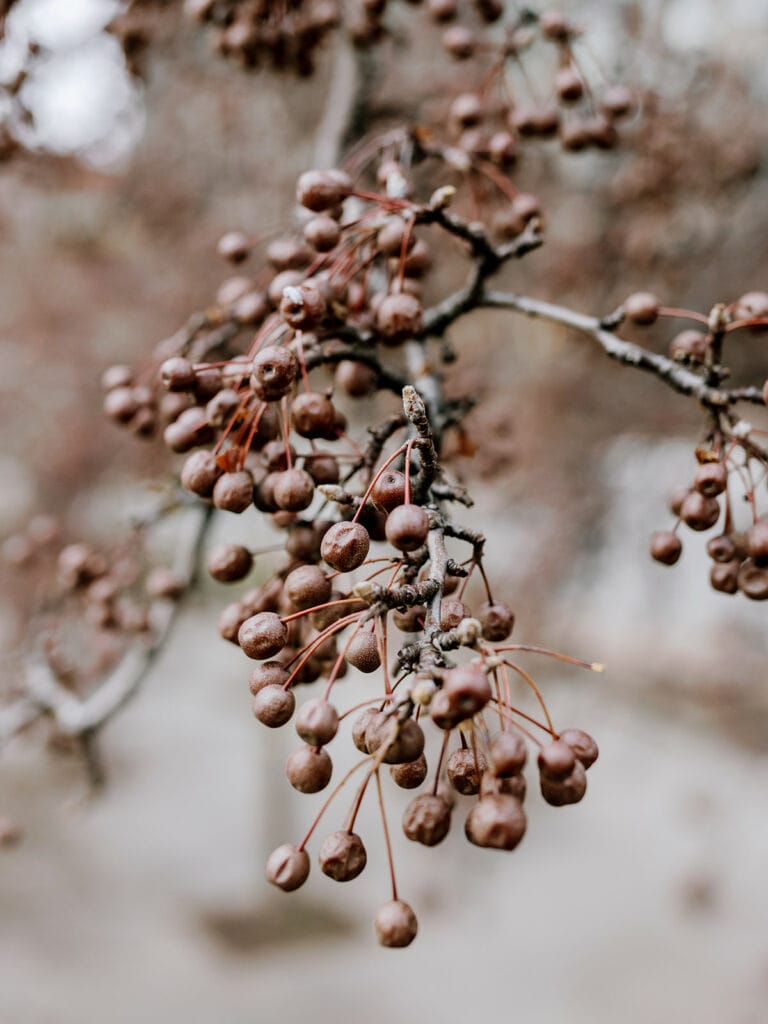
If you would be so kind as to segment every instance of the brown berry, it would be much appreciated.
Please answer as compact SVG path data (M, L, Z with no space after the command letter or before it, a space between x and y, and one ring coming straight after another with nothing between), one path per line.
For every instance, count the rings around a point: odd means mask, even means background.
M569 728L561 732L559 737L560 741L565 742L573 751L577 758L583 765L586 770L596 761L599 755L599 749L594 739L587 733L582 730L574 728Z
M223 473L215 483L212 494L213 502L217 508L239 514L243 512L252 505L254 494L254 484L253 477L250 471L244 469L239 471Z
M293 891L301 886L306 880L310 871L310 859L305 849L299 850L295 845L285 844L274 850L269 856L266 866L266 877L270 883L287 892Z
M587 785L586 770L581 761L577 759L571 772L563 778L557 779L542 773L540 777L540 787L542 795L546 802L553 806L563 806L580 802L586 792Z
M288 671L279 661L267 661L252 669L249 681L249 689L255 697L263 687L274 685L284 686L290 676Z
M718 521L720 514L720 506L715 498L706 497L697 491L691 491L683 501L680 512L681 519L692 529L696 531L704 531L714 526Z
M508 731L504 731L495 737L491 743L489 753L490 768L496 777L505 778L519 774L526 764L528 751L525 742L519 734Z
M717 462L710 462L700 465L694 480L694 488L700 493L707 497L715 497L724 492L727 486L728 473L724 464Z
M259 689L253 701L253 712L256 718L263 724L271 728L281 727L289 721L295 708L295 698L293 692L276 683L270 683Z
M387 518L385 529L386 538L392 546L401 551L407 552L415 550L425 543L429 530L429 517L426 511L419 506L410 503L401 505L394 509Z
M576 763L576 755L573 749L565 742L558 739L550 742L541 748L538 757L538 764L541 776L560 781L570 775Z
M284 591L291 603L297 610L305 610L325 603L330 600L332 588L331 582L319 567L314 565L302 565L291 571L285 579Z
M446 836L450 830L451 816L451 809L441 797L427 794L423 794L416 797L408 804L403 815L402 822L403 831L408 839L429 847L438 845Z
M299 749L290 755L286 764L286 775L291 785L299 791L308 794L318 792L327 787L332 775L332 760L324 748L316 749L308 746Z
M351 641L347 649L346 659L352 666L365 673L372 673L380 667L381 661L377 639L373 631L369 630L359 630Z
M335 707L322 698L316 698L305 703L298 712L295 725L297 733L308 745L315 747L326 746L335 736L338 729L339 717Z
M479 792L482 775L487 768L487 763L483 754L479 751L466 748L460 748L452 753L447 762L447 772L449 781L455 790L463 795L473 795Z
M370 545L370 537L366 528L359 523L347 522L340 522L332 526L325 534L321 543L321 554L325 562L332 568L341 572L349 572L359 567L367 557Z
M308 508L314 497L315 486L312 478L305 470L294 468L277 474L273 487L273 494L274 500L279 509L296 512Z
M268 346L260 351L254 358L251 379L251 384L257 396L263 400L271 402L276 401L288 394L298 373L298 362L293 352L284 347Z
M401 948L409 946L416 936L418 927L416 916L408 904L400 900L393 900L383 905L376 914L374 921L374 927L380 945L390 948Z
M365 847L360 837L355 833L344 831L337 831L326 838L321 845L318 856L320 867L324 874L336 881L343 882L352 880L360 875L367 863L367 855Z
M682 543L676 534L671 531L657 531L652 536L650 549L651 557L662 564L671 565L675 564L678 560L682 551Z
M467 817L465 825L465 834L469 841L480 847L500 849L509 851L515 849L524 836L527 823L526 816L520 801L513 796L506 794L484 796L474 806Z
M238 642L242 650L248 657L259 660L265 660L275 657L286 646L288 638L288 629L277 614L273 612L262 612L245 619L238 632Z
M390 766L390 773L393 780L399 787L406 789L412 789L417 788L425 781L428 771L428 767L426 759L423 752L415 761Z
M234 544L222 544L215 548L208 557L208 570L211 576L221 582L232 582L241 580L250 572L253 562L253 557L250 551L242 545Z

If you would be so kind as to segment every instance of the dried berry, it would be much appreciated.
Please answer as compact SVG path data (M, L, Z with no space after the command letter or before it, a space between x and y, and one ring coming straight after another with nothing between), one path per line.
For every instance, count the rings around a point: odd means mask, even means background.
M480 847L501 849L509 851L515 849L524 836L527 824L525 813L519 800L508 794L483 796L473 807L465 822L465 834L470 842Z
M367 557L370 545L370 537L367 530L360 523L342 522L333 525L325 534L321 543L321 554L326 563L332 568L342 572L349 572L361 566Z
M365 867L367 862L367 855L364 844L357 834L344 831L337 831L329 836L323 841L318 856L320 867L324 874L338 882L346 882L358 877Z
M407 838L426 846L434 846L439 844L449 832L451 820L451 809L440 796L424 794L414 798L407 806L403 815L402 824L403 830Z
M473 795L479 792L482 775L487 768L487 763L481 751L461 748L451 754L447 762L447 772L449 781L455 790L463 795Z

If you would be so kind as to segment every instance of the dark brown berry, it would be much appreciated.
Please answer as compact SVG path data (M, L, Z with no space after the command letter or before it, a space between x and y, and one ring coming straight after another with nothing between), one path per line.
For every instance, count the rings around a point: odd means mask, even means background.
M328 252L334 249L341 239L341 230L339 224L334 218L327 215L320 215L309 219L302 230L306 242L319 252Z
M244 470L223 473L216 482L212 494L213 502L217 508L235 513L242 513L253 504L254 484L253 477L250 471Z
M387 518L385 529L386 537L390 544L401 551L411 551L415 550L425 543L429 530L429 517L426 511L419 506L412 504L403 504L394 509Z
M381 663L377 638L373 632L367 629L358 631L347 648L346 659L352 666L365 673L372 673L380 667Z
M366 734L366 745L369 753L377 754L384 763L392 765L410 763L418 759L423 753L425 740L423 731L416 721L411 718L399 723L396 718L381 713L370 722Z
M482 667L476 664L465 664L448 670L444 673L441 691L447 699L449 707L454 714L456 723L472 716L483 709L492 696L492 690L487 676Z
M740 566L737 577L739 590L748 598L752 600L768 600L768 569L757 566L751 559L747 559Z
M596 761L599 755L599 749L594 739L587 733L582 730L574 728L569 728L561 732L559 737L560 741L565 742L573 751L576 757L583 765L586 770Z
M338 364L335 375L336 385L349 396L359 398L368 396L374 390L376 383L376 372L364 363L348 360L343 360Z
M677 562L682 552L682 543L677 535L671 531L658 531L652 535L651 541L650 552L653 559L663 564L672 565Z
M728 475L726 467L722 463L716 462L708 462L699 467L694 480L694 488L700 493L707 497L715 497L724 492L727 486Z
M479 794L481 799L490 795L508 794L523 802L526 796L527 786L525 775L521 773L502 778L495 775L489 771L485 771L482 776Z
M293 570L285 579L284 592L292 604L299 610L305 610L325 603L330 600L332 588L331 582L319 567L312 565L302 565Z
M426 846L436 846L444 839L450 830L451 816L451 809L441 797L427 794L416 796L408 805L403 815L402 824L403 830L407 838Z
M390 767L390 773L393 780L399 787L406 789L412 789L417 788L425 781L428 771L428 767L426 759L423 752L415 761L394 765Z
M319 392L305 392L296 396L291 406L291 418L293 427L299 435L308 438L320 438L327 437L333 426L335 419L335 410L333 404L327 396Z
M164 361L160 369L162 383L168 391L186 391L194 387L196 379L194 368L191 362L184 357L176 356Z
M715 498L708 498L696 491L691 491L683 501L680 512L681 519L692 529L696 531L704 531L714 526L720 517L720 506Z
M372 488L370 497L373 502L387 512L391 512L397 507L403 504L405 500L405 475L397 470L387 470L378 478Z
M710 539L707 543L707 553L716 563L727 563L733 561L737 556L736 546L730 536L726 535L722 535Z
M313 501L315 486L311 476L303 469L293 468L277 474L273 487L273 494L274 500L279 509L296 512L308 508Z
M565 742L561 740L553 740L541 748L538 757L538 764L541 776L560 781L570 775L576 763L576 755L573 749Z
M719 592L733 595L737 593L739 589L739 576L740 564L737 560L725 562L717 562L711 566L710 573L710 581L712 588Z
M519 734L508 731L504 731L495 737L491 743L489 753L490 768L497 777L506 778L520 773L526 764L528 751L525 742Z
M587 784L586 770L581 761L577 759L571 772L563 778L556 779L542 773L540 777L540 787L542 795L546 802L554 806L563 806L580 802L586 792Z
M219 256L235 264L243 262L250 254L252 245L248 236L243 231L230 231L221 237L217 245L217 252Z
M250 551L242 545L234 544L222 544L212 551L208 560L208 570L211 576L221 582L232 582L241 580L250 572L253 562L253 557Z
M360 875L367 863L367 854L364 844L357 834L345 831L337 831L326 838L321 845L318 856L320 867L324 874L336 881L343 882L352 880Z
M276 613L272 612L262 612L245 619L238 632L238 642L242 650L248 657L259 660L265 660L275 657L286 646L288 638L288 629Z
M483 754L479 751L466 748L459 748L450 755L447 762L447 772L449 781L455 790L463 795L473 795L479 792L482 775L487 768L487 763Z
M465 834L469 841L480 847L500 849L509 851L515 849L522 839L525 833L527 821L521 802L513 796L505 794L484 796L473 807L465 822Z
M392 620L397 628L406 633L413 633L420 632L423 627L426 614L426 606L418 604L406 608L402 610L398 609L392 613Z
M514 623L514 615L509 607L501 602L489 603L482 605L478 616L482 626L484 640L496 643L506 640L511 634Z
M768 520L762 519L756 522L747 533L746 538L746 545L749 556L759 565L768 558Z
M359 523L347 522L340 522L332 526L325 534L321 543L321 554L325 562L332 568L341 572L349 572L359 567L367 557L370 545L370 537L366 528Z
M366 738L368 728L379 713L374 707L363 709L355 719L353 724L352 735L353 742L357 749L363 753L370 753L367 746Z
M293 352L286 348L270 346L261 350L254 359L251 377L251 384L257 396L263 400L271 402L276 401L288 394L298 373L298 362Z

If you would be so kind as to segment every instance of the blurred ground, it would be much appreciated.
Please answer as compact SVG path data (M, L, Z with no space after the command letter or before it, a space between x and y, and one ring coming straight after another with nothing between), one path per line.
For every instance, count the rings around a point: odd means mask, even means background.
M703 541L694 537L677 568L665 571L646 558L647 534L667 523L666 495L691 474L700 424L697 412L650 380L606 364L583 341L488 314L455 334L460 357L448 385L482 398L471 428L480 448L477 468L464 467L479 502L471 521L486 524L498 590L516 606L519 636L607 662L604 676L545 670L541 676L558 723L588 727L602 747L584 804L560 811L541 804L531 777L530 832L509 858L469 847L461 835L465 810L458 805L452 834L438 852L414 848L394 828L400 887L419 912L421 935L409 952L380 952L368 922L386 892L382 845L371 840L369 870L341 889L314 870L309 886L290 898L267 891L262 864L270 848L295 836L311 816L315 798L296 797L280 774L291 738L254 728L239 652L213 638L222 589L208 586L188 609L140 696L109 728L104 741L111 785L98 801L86 802L79 764L42 750L37 734L13 744L0 761L0 810L23 823L25 842L0 854L0 1024L177 1024L367 1021L518 1019L534 1024L763 1023L768 1002L768 898L763 881L768 845L764 793L768 775L765 609L708 591ZM132 361L208 301L224 273L210 256L219 233L239 223L268 230L291 213L289 174L309 161L320 84L271 87L234 74L183 45L149 77L147 134L125 175L111 178L72 165L31 162L0 174L0 430L0 526L5 534L39 507L55 509L75 535L111 532L143 480L159 475L165 461L100 423L98 373L114 359ZM669 217L662 195L643 207L596 205L590 164L567 172L571 197L552 218L552 245L513 273L511 283L603 312L641 283L696 306L766 284L764 173L715 192L690 193ZM717 5L672 3L668 23L713 54L759 65L759 18L748 21L749 4L733 4L727 33L712 27ZM4 637L17 631L18 582L4 580L0 607ZM651 240L620 274L613 254L651 222ZM766 368L762 344L748 340L741 366ZM216 529L258 540L255 516ZM407 796L395 792L389 809L394 825ZM419 62L408 68L404 92L420 78ZM764 70L748 81L764 100ZM544 156L524 172L534 176L549 165ZM349 677L345 693L366 685Z

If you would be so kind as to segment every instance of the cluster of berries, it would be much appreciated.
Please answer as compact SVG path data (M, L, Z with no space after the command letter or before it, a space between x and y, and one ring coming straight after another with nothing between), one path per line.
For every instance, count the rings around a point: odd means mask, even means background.
M753 600L768 600L768 519L758 511L758 488L768 472L768 451L759 439L766 432L733 415L727 403L709 407L711 424L702 445L696 451L698 467L691 486L678 488L670 498L670 510L677 519L673 529L654 532L650 548L652 558L665 565L675 565L684 550L679 534L681 523L696 532L707 532L722 522L722 531L708 541L707 551L711 559L710 582L714 590L731 595L740 593ZM735 331L763 333L768 329L768 293L750 291L731 304L717 304L707 316L690 310L664 307L650 292L630 295L613 319L617 323L624 321L646 328L662 317L691 319L701 326L676 333L669 344L670 357L700 375L701 381L716 389L731 373L723 363L725 345ZM745 525L734 502L736 490L749 508L749 523ZM750 396L768 403L768 381L760 395Z
M315 53L331 31L340 24L340 6L336 0L283 0L277 3L272 0L185 0L186 11L197 20L211 26L215 32L214 43L217 53L248 69L255 69L265 64L277 70L287 70L302 76L310 75L314 72Z
M366 865L365 845L354 829L357 811L371 779L381 797L381 769L387 764L397 785L414 789L428 780L423 723L429 719L444 733L431 791L408 806L403 825L408 838L434 846L449 830L453 793L477 797L464 828L471 843L512 850L524 835L525 737L538 748L542 795L552 805L574 804L585 795L586 769L598 755L593 741L579 730L556 731L537 685L510 653L540 650L507 642L514 623L509 607L493 599L482 563L483 537L449 521L444 504L461 493L444 476L424 403L410 385L403 388L403 410L372 430L367 448L361 451L349 440L337 393L363 397L383 387L379 350L398 348L420 336L425 314L418 296L420 275L430 266L429 249L413 232L420 214L431 217L440 207L417 208L406 199L362 192L345 173L312 171L299 178L297 200L312 214L303 227L303 241L281 240L269 247L271 283L242 291L234 301L259 305L258 328L245 354L195 363L187 352L165 358L158 370L163 396L115 368L107 374L106 412L131 427L142 410L166 421L163 438L172 451L188 453L180 474L183 487L217 508L239 514L254 506L285 533L286 562L271 578L223 610L220 634L259 663L250 676L254 715L266 726L279 728L294 718L302 746L289 757L285 772L293 788L309 794L328 787L334 767L327 749L345 715L358 711L352 739L365 758L340 781L301 844L275 850L266 869L270 881L289 891L304 882L310 865L305 847L329 803L357 769L367 768L345 828L326 838L319 853L322 871L339 882L354 878ZM417 931L413 910L398 898L394 880L392 898L376 917L376 932L384 946L407 946ZM381 676L382 694L340 712L331 699L335 683L350 669ZM243 544L224 543L209 554L209 573L222 582L243 581L252 570L254 553ZM220 254L236 263L248 258L253 242L238 232L221 239ZM512 679L522 680L538 701L543 719L513 704ZM296 707L295 686L325 679L324 695ZM312 370L334 366L336 387L324 390L312 384ZM480 578L486 597L475 613L467 602L467 586ZM347 197L371 204L351 221L343 219ZM470 545L470 557L459 563L449 556L445 543ZM389 671L390 642L398 632L396 668ZM454 663L452 651L466 651L472 660ZM346 347L342 340L352 327L356 341ZM497 734L491 734L490 717L498 718ZM385 180L402 172L396 164Z
M57 522L46 514L31 518L24 530L6 538L1 549L3 563L32 575L32 583L45 588L47 598L44 613L38 612L38 630L35 639L55 676L76 689L89 689L91 675L100 676L120 653L122 647L134 637L151 635L153 629L152 608L156 602L175 602L185 592L186 584L171 568L151 564L143 542L144 529L137 529L121 541L107 547L81 542L61 544L61 530ZM84 650L93 656L91 661L81 656ZM50 569L53 563L55 578L51 582Z

